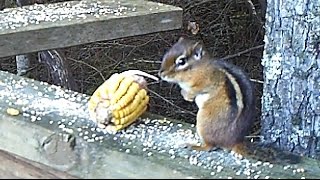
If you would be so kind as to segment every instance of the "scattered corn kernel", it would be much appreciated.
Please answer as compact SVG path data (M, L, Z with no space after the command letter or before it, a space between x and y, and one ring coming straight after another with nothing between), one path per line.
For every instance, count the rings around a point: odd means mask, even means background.
M20 113L18 109L11 108L7 108L6 112L8 112L6 113L12 116L16 116L20 114L18 113Z

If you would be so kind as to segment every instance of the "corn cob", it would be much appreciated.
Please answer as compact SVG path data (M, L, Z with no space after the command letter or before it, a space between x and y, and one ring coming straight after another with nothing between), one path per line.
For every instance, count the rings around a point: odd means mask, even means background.
M141 76L145 76L158 81L158 78L141 71L137 70L130 70L121 73L117 73L113 74L110 78L97 88L89 100L88 104L88 108L91 120L95 121L98 125L100 127L107 129L109 132L114 133L118 131L127 127L134 122L146 111L149 100L146 88L146 80Z

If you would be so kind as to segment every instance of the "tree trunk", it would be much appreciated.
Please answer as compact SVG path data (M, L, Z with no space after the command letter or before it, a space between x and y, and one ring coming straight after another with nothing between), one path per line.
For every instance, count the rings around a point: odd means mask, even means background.
M262 101L262 134L266 143L271 143L280 148L313 157L320 157L320 144L319 140L320 134L320 36L320 0L267 0L265 47L262 63L264 67L264 85Z

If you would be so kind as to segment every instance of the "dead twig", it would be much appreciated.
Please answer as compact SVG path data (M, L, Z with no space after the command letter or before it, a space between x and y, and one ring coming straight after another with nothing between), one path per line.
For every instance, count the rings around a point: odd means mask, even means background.
M265 83L263 81L254 79L250 79L250 81L262 84Z
M185 6L184 12L187 12L191 9L201 5L209 2L213 1L215 0L203 0L205 1L201 1L197 3L192 2L194 1L190 1L190 3Z
M66 59L68 59L75 62L83 64L93 69L97 72L98 72L101 77L103 80L103 81L107 81L106 80L101 71L98 70L98 69L91 65L83 61L77 60L69 57Z
M251 0L247 0L246 2L249 8L249 10L252 16L253 15L261 26L262 25L264 24L261 19L260 16L259 17L256 11L255 7Z
M219 59L221 60L225 60L237 57L242 55L243 54L250 52L254 50L259 49L264 47L264 45L259 45L254 47L253 47L237 53L235 54L226 56L222 58Z

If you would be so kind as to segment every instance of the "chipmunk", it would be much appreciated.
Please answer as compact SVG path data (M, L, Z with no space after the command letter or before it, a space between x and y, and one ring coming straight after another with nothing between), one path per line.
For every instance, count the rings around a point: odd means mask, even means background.
M202 43L181 37L163 56L161 67L159 71L159 75L162 80L178 84L181 88L181 94L185 100L195 102L199 108L196 119L196 129L201 141L201 145L186 144L186 147L191 147L192 149L209 151L215 148L221 148L230 150L243 157L251 157L255 159L277 163L288 163L295 164L301 162L301 156L286 152L280 150L272 147L262 146L255 143L246 143L245 138L250 132L254 122L255 108L255 100L253 86L247 74L240 68L230 63L220 60L216 60L207 52Z
M255 98L252 84L246 73L237 66L221 60L214 60L201 43L193 40L182 37L164 54L159 74L162 80L173 83L177 83L181 88L181 94L186 101L195 101L199 109L197 113L196 122L196 129L201 141L201 146L188 144L192 149L199 150L204 150L208 151L214 148L218 147L231 150L240 155L246 155L246 149L244 143L245 136L249 134L254 121L255 103Z

